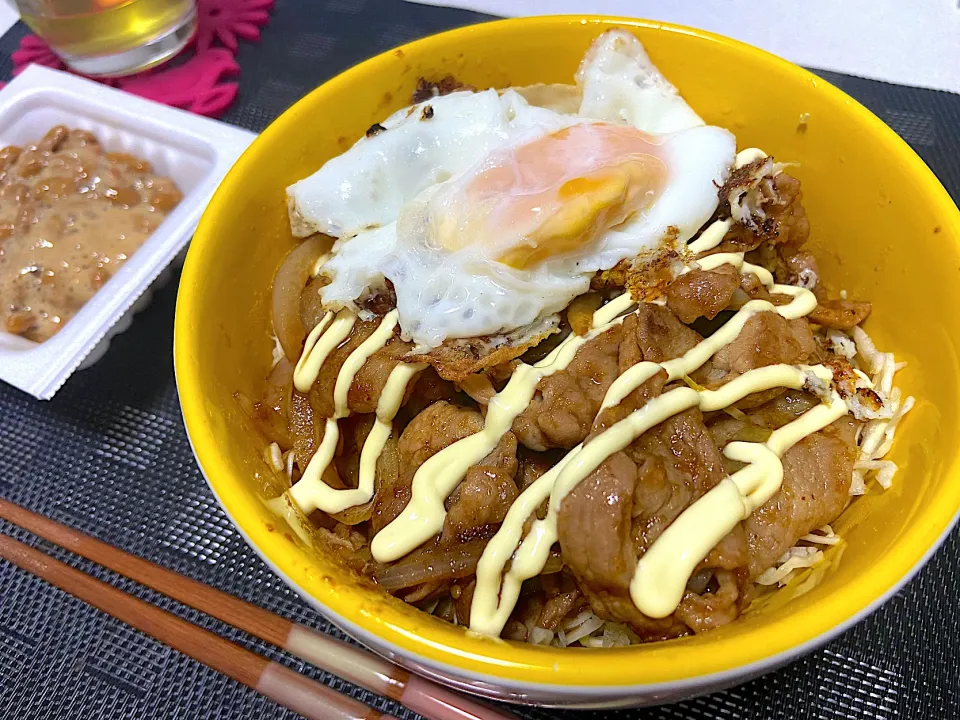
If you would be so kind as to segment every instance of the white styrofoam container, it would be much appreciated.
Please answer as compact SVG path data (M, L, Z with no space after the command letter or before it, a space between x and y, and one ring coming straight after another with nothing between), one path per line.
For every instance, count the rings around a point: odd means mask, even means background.
M133 314L149 303L150 288L188 242L210 197L227 171L255 137L253 133L163 105L65 73L38 66L31 66L0 91L0 147L39 141L55 124L93 132L107 151L124 151L151 162L157 173L171 178L183 193L183 200L106 284L55 336L40 344L0 331L0 378L40 399L50 399L74 371L101 358L112 336L130 326Z

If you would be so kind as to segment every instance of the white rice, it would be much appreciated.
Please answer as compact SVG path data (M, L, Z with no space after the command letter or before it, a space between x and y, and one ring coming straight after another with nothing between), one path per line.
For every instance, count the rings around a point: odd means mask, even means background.
M528 636L528 643L536 645L551 645L554 639L554 631L535 626L530 629Z
M577 626L569 630L564 631L564 640L566 645L572 644L590 635L604 625L606 621L593 613L590 612L588 617Z
M556 647L566 647L576 645L591 648L606 648L631 645L639 643L641 639L626 626L612 621L606 621L591 610L585 610L575 617L565 620L555 634L542 628L532 628L527 641L536 644L549 644ZM542 642L548 635L552 638L549 642Z
M799 545L789 549L784 555L780 557L776 564L759 575L756 579L757 584L768 586L776 584L780 586L786 585L793 576L796 570L813 567L823 560L823 552L816 547Z
M916 404L913 396L902 400L901 391L893 386L894 375L907 364L896 362L894 354L880 352L867 333L859 327L854 327L850 334L858 351L853 360L869 377L873 389L883 401L883 408L878 412L865 413L868 422L858 430L858 442L860 453L856 462L850 492L852 496L865 494L868 480L873 479L885 490L891 486L898 466L891 461L883 459L892 446L895 432L902 418Z

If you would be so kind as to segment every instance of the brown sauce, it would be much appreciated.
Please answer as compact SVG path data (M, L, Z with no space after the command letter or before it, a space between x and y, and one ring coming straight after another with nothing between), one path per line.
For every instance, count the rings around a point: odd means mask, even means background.
M183 197L171 179L155 175L149 162L127 154L105 152L96 137L89 132L56 126L38 143L22 147L9 146L0 151L0 330L43 343L59 331L145 241Z

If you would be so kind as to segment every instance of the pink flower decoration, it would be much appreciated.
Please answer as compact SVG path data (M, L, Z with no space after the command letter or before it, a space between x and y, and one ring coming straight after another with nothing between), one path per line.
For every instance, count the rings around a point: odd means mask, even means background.
M18 50L12 53L11 58L14 64L14 75L19 75L29 64L36 64L59 70L65 68L63 61L50 49L48 45L36 36L27 34L22 40Z
M196 38L197 51L202 52L212 47L217 40L236 55L238 49L238 38L250 42L259 41L261 28L269 22L269 13L274 4L274 0L202 0L197 4L198 28Z
M224 82L225 78L239 75L240 68L229 51L220 47L196 54L178 66L156 72L117 79L117 87L132 94L195 113L213 117L221 115L235 99L238 89L236 82Z
M219 117L235 99L238 91L237 83L225 80L239 74L240 69L233 57L238 51L240 41L259 41L261 28L268 23L274 0L197 0L198 27L194 42L172 63L128 77L112 79L95 79L103 84L119 88L136 95L192 112L213 117ZM29 34L21 42L19 49L12 54L15 76L31 64L37 64L59 70L67 69L62 60L38 37Z

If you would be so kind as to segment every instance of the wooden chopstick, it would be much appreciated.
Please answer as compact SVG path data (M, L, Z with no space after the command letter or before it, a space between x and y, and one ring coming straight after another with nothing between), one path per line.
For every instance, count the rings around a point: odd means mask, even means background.
M8 501L0 499L0 517L66 549L293 654L315 666L371 691L391 698L431 720L515 720L514 716L506 714L414 675L373 654L276 615L264 609L122 550ZM234 645L216 635L122 592L9 537L0 534L0 556L230 677L250 686L278 702L308 717L340 718L385 717L354 700L341 695L288 669ZM209 643L208 636L231 648L230 667L239 660L238 651L266 665L268 691L278 693L288 683L299 690L305 683L315 688L293 699L288 689L282 699L249 682L223 667L223 662L215 663L191 653L192 644L180 645L180 641L189 634L202 639L198 644ZM132 602L143 606L172 620L177 629L164 637L96 602L105 588ZM35 563L38 567L60 565L70 573L76 573L94 592L87 597L7 555L11 542L43 558ZM315 703L312 693L320 690L334 696L338 705L313 705L313 715L288 702ZM361 708L369 714L344 714ZM17 548L13 548L15 557L27 557ZM128 616L137 621L140 614L131 611ZM253 667L251 658L246 658L244 667ZM322 703L331 703L325 694Z
M372 720L387 717L355 700L307 678L286 667L247 650L99 580L7 535L0 533L0 556L21 568L225 675L257 691L284 706L312 720Z

